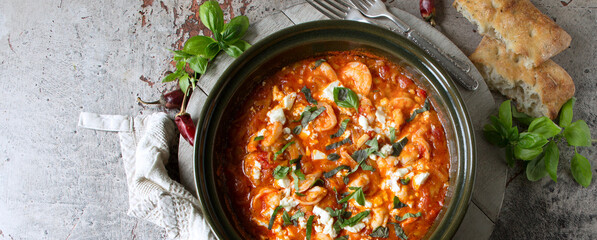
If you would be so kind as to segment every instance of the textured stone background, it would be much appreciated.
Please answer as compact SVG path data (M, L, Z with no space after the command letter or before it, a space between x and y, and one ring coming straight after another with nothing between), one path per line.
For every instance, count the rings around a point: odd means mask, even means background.
M201 33L203 28L198 22L195 13L199 2L179 0L112 1L8 0L0 4L0 186L0 239L163 239L164 232L151 224L127 216L127 192L117 135L76 128L79 111L86 111L110 114L136 115L161 110L139 106L134 100L138 96L151 100L174 86L158 83L165 70L171 69L168 49L177 48L190 35ZM492 239L559 239L568 238L597 239L597 183L585 189L574 182L568 168L572 151L563 151L557 184L546 178L537 182L527 182L520 166L510 171L511 180L507 188L504 203ZM533 0L539 9L556 20L574 38L571 47L553 59L568 70L577 85L575 119L585 119L593 132L592 137L597 139L597 63L597 0L572 0L568 5L558 0ZM445 0L438 7L442 31L467 53L472 52L481 38L467 39L460 33L474 31L474 27L450 7L451 1ZM251 22L303 1L256 1L227 0L222 3L226 17L246 14ZM417 0L388 1L391 5L418 15ZM578 149L591 161L595 175L597 153L595 147Z

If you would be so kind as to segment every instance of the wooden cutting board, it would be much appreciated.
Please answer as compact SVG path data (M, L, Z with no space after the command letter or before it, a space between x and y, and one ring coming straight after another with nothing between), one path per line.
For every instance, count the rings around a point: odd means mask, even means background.
M496 148L489 145L482 137L482 127L487 122L487 118L495 109L495 102L484 81L477 70L473 69L472 75L481 84L476 91L469 91L459 87L458 89L468 109L474 128L477 146L477 163L476 176L471 203L462 223L453 239L488 239L491 234L500 211L504 195L507 175L507 168L503 160L503 153ZM287 27L304 22L329 19L307 3L291 7L273 15L268 16L251 25L245 38L249 43L254 43L274 32ZM234 59L223 54L211 63L207 72L199 81L198 85L201 91L195 91L189 101L187 111L193 116L195 121L200 114L207 97L221 74ZM440 32L415 16L396 8L391 8L392 12L444 51L462 61L469 61L459 48ZM193 169L193 148L185 141L181 140L178 151L180 179L182 184L191 192L196 195L195 183ZM392 29L391 22L384 20L378 21Z

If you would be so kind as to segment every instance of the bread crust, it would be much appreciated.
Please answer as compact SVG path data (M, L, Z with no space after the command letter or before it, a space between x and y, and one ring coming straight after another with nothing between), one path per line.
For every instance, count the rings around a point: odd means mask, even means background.
M556 118L562 105L574 95L575 89L574 82L568 73L560 66L551 60L546 61L537 67L532 69L528 69L524 67L518 56L507 51L505 46L500 42L489 37L484 37L475 51L470 57L471 61L475 64L485 79L490 88L500 91L500 93L516 101L518 109L534 117L547 116L552 119Z
M491 36L503 42L508 50L524 57L521 60L526 68L532 68L540 65L552 57L556 55L570 46L571 36L560 27L550 18L542 13L528 0L455 0L453 4L455 8L465 16L470 21L474 23L478 26L478 30L481 34Z

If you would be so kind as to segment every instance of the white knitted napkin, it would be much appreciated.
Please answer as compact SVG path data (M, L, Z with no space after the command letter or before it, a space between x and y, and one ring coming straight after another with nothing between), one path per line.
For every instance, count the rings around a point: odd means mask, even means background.
M193 196L179 183L172 180L167 174L165 167L170 155L170 150L178 136L174 122L164 113L156 113L149 115L135 117L132 122L129 116L111 115L104 115L82 112L79 117L79 127L105 131L115 131L119 132L121 148L129 193L129 215L140 219L144 219L164 228L170 239L216 239L200 212L198 199Z

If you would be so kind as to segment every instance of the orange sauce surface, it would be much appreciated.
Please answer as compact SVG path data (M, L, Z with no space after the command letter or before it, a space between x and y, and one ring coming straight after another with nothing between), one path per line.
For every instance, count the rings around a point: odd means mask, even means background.
M447 190L450 164L445 133L437 114L430 104L428 110L422 111L409 121L415 111L424 107L428 95L412 81L413 76L402 67L383 58L359 51L329 53L323 57L302 60L285 67L264 81L239 108L238 117L228 128L227 157L222 165L231 207L239 226L252 238L279 239L305 239L309 230L311 239L335 239L346 235L350 239L373 239L370 234L388 232L388 239L399 239L400 231L410 239L420 239L425 235L442 208ZM347 88L357 94L358 109L339 106L333 96L334 86ZM323 112L306 124L302 122L306 111L311 114L322 108ZM360 213L367 216L354 223L343 225L337 222L345 222ZM344 134L332 139L346 119L348 120ZM305 86L317 103L309 102L304 92ZM345 144L332 149L325 147L343 140ZM342 217L330 215L332 209L342 213ZM342 165L346 166L335 174L328 173ZM366 154L364 159L354 154L358 151ZM344 202L340 201L351 193L353 197ZM408 212L416 216L403 219ZM406 143L400 151L398 142ZM299 159L299 169L293 159ZM402 203L395 206L395 198ZM364 196L364 204L358 195ZM312 217L312 225L307 220Z

